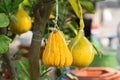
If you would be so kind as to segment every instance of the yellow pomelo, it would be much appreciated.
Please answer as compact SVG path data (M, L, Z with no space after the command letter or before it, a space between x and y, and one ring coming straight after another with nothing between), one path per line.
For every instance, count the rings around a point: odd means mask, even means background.
M19 35L26 32L30 30L32 26L32 21L30 17L27 13L28 12L24 12L26 11L21 7L23 6L19 6L19 8L15 15L16 19L16 21L12 21L11 19L10 25L11 26L9 26L11 31L14 33Z
M82 32L79 32L76 36L69 44L69 48L72 53L73 59L73 60L72 66L79 67L77 68L82 68L87 66L93 61L94 57L94 49L92 45L84 36Z

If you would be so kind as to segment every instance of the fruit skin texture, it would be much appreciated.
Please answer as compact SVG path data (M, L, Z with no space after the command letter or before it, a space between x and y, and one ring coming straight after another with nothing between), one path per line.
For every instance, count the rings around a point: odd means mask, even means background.
M73 60L72 66L76 67L80 69L87 66L93 61L94 57L94 49L92 45L84 36L82 32L79 32L74 39L70 42L68 46L71 52L72 52Z
M64 37L63 33L59 30L51 32L49 37L48 38L47 45L46 43L45 49L43 53L43 58L42 56L43 62L44 64L49 67L51 66L54 67L52 66L60 68L67 67L71 65L73 60L71 52L69 50L69 48L68 48L66 43Z
M11 26L9 26L11 31L14 33L19 35L26 32L30 30L32 26L32 21L30 17L24 10L21 5L20 7L19 5L19 8L15 15L15 16L17 20L15 21L11 20L10 25Z

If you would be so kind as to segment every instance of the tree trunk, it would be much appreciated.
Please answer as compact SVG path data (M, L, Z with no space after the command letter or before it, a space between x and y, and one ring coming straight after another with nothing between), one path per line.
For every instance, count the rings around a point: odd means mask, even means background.
M30 48L29 55L29 59L30 73L30 80L40 80L39 63L40 53L41 41L44 33L45 27L46 24L48 19L53 6L55 1L53 0L47 1L49 2L44 2L43 0L39 0L39 2L37 4L33 5L33 10L34 20L33 35L33 36Z

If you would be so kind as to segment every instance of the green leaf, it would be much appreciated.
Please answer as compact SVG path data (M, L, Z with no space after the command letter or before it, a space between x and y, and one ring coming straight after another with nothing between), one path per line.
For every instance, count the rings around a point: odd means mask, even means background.
M69 24L65 26L67 27L65 28L68 28L73 31L74 34L76 35L78 31L77 30L74 26L75 25Z
M10 18L12 21L16 23L17 21L17 17L16 19L15 15L11 15Z
M40 72L41 73L42 73L49 68L47 67L43 64L41 64L40 68L39 66L40 70L39 68Z
M101 50L100 50L92 43L93 48L96 50L97 54L101 57L103 54Z
M14 6L11 7L12 13L13 15L16 11L17 13L18 8L20 4L20 2L21 4L23 0L13 0L15 1L11 4Z
M14 6L12 7L16 8L20 5L19 4L23 2L23 0L14 0L13 4Z
M26 76L24 72L22 70L18 73L18 77L19 79L17 80L30 80L28 76Z
M14 66L16 70L17 74L18 73L22 70L22 68L19 63L18 60L14 60Z
M39 78L42 80L54 80L50 77L52 76L46 75L43 76Z
M29 77L24 73L23 69L18 60L15 60L14 62L14 66L16 69L16 70L19 80L29 80Z
M15 3L18 5L24 1L22 0L15 0L14 4Z
M79 4L78 1L79 0L69 0L69 2L71 5L74 11L78 17L79 18L81 18L82 14L82 10L80 8L78 4Z
M45 75L52 70L50 69L48 70L47 70L40 75L40 77L44 76Z
M92 0L90 1L96 2L101 1L105 1L103 0Z
M9 6L11 2L11 0L4 0L4 4L7 6Z
M21 58L22 56L21 55L25 53L28 53L28 50L24 49L21 49L19 50L15 53L13 57L14 57L15 60L17 60Z
M82 7L79 0L69 0L69 2L71 5L74 11L80 20L79 25L80 23L80 30L83 30L84 28L84 23L82 11Z
M9 12L11 5L10 4L12 3L11 0L4 0L4 4L7 14Z
M9 20L6 14L4 13L0 13L0 27L7 27L9 24Z
M8 37L4 35L0 35L0 54L3 54L8 51L9 45L11 41L12 40Z
M19 63L27 76L29 77L29 69L28 60L25 58L23 56L21 61L19 61Z
M94 7L91 1L80 1L81 6L86 10L86 13L95 13L94 8Z
M6 12L5 5L1 4L0 5L0 12Z

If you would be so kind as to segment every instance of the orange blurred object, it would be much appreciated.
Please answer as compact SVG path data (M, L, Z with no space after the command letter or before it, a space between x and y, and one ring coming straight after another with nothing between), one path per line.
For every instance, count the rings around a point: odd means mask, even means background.
M80 70L72 70L71 73L72 74L78 77L79 80L120 80L120 72L114 69L110 68L94 67L87 67L89 68L84 68ZM68 80L72 80L74 79L70 79Z

